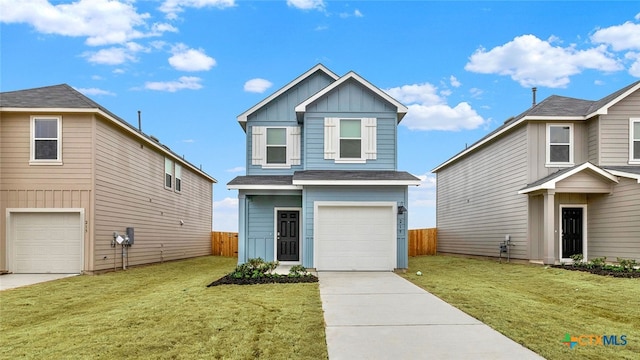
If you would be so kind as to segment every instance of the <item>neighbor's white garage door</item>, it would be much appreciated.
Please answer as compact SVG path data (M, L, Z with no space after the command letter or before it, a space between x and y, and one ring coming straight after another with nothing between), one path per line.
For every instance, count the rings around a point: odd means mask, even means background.
M395 203L379 205L372 205L366 202L360 204L336 205L328 204L316 205L314 248L316 269L320 271L393 271L396 266L396 222Z
M82 269L82 252L83 230L80 212L13 212L10 216L11 221L10 238L13 258L11 271L15 273L79 273Z

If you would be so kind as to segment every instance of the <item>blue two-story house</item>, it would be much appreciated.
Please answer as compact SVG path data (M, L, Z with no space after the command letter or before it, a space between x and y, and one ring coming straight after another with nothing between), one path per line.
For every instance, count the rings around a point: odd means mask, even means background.
M246 134L246 176L239 176L228 183L228 188L238 190L239 206L239 238L238 250L239 264L257 257L287 265L299 264L318 270L366 270L389 271L408 268L407 222L408 186L420 184L420 180L407 172L397 171L398 155L397 126L407 112L406 107L355 73L349 72L341 78L320 63L240 115L237 119Z

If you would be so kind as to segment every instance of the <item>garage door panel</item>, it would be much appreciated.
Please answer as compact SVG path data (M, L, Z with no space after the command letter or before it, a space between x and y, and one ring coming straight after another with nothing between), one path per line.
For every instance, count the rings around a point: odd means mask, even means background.
M12 271L16 273L79 273L82 268L82 252L83 230L80 212L15 212L11 214L12 225L11 238L13 262Z
M390 271L395 268L395 248L396 244L395 229L395 215L392 206L374 206L363 204L364 205L340 206L318 206L316 215L318 224L314 241L316 242L317 260L316 269L321 270L377 270Z

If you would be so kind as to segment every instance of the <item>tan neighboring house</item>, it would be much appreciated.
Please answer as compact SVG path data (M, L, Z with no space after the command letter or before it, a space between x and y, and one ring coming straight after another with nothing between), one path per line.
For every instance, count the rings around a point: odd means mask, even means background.
M131 266L211 254L212 203L214 178L188 162L157 141L64 83L54 86L0 93L0 271L18 273L91 273ZM124 239L128 228L134 244L123 249L114 233Z
M570 255L583 254L585 258L607 257L608 261L616 261L617 257L640 260L640 80L597 101L593 101L557 96L551 96L518 116L507 120L503 125L474 144L433 169L437 176L437 209L438 251L486 256L498 256L500 242L510 239L510 257L548 264L570 261Z

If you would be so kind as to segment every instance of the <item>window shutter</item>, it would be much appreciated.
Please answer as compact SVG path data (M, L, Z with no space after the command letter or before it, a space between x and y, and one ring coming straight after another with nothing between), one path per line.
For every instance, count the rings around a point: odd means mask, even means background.
M362 118L363 129L362 133L363 139L362 143L364 158L367 160L375 160L377 157L377 122L376 118Z
M266 139L266 132L265 127L261 126L251 126L252 136L252 144L251 165L262 165L265 163Z
M298 126L294 127L287 127L287 157L289 161L290 165L300 165L301 163L300 146L301 148L301 128Z
M324 129L324 159L336 159L337 144L339 133L337 130L338 118L325 118Z

